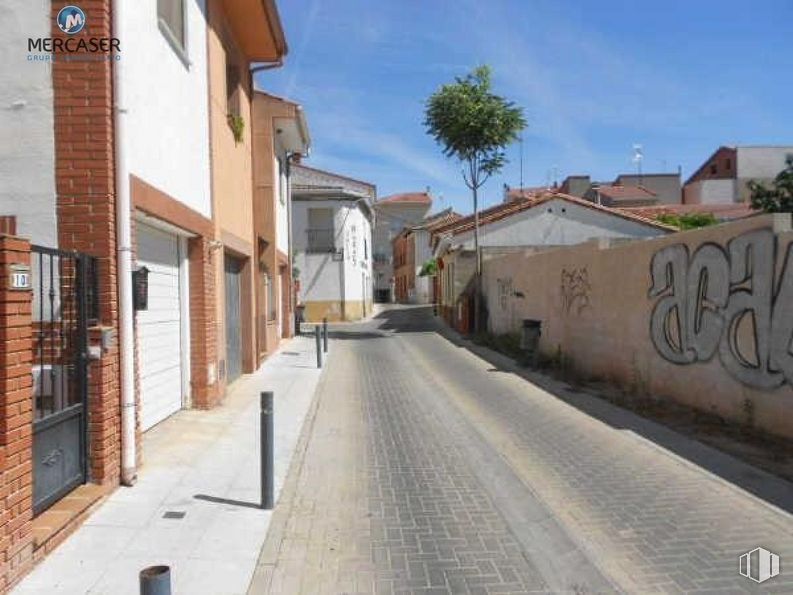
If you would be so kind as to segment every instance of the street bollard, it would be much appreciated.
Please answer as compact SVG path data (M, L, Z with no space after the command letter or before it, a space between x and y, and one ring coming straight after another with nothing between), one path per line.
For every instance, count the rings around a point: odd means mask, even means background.
M274 507L274 433L273 429L274 407L274 396L272 391L260 392L260 432L261 438L260 442L261 472L261 509L270 510Z
M328 352L328 327L327 318L323 318L323 352L326 353Z
M319 325L316 325L315 328L316 355L317 359L317 368L322 368L322 360L321 339L320 335L321 333L321 329Z
M171 595L171 584L170 567L166 565L159 565L146 568L139 572L140 591L140 595Z

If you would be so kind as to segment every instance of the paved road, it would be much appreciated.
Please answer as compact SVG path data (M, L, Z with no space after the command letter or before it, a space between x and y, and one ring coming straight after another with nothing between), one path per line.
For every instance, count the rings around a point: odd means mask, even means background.
M606 424L513 374L501 371L439 335L426 309L389 309L369 324L336 326L330 362L321 383L312 420L304 433L305 455L293 464L251 587L251 593L358 593L701 592L706 593L761 592L757 586L737 574L738 555L761 545L782 556L782 574L761 586L763 592L793 592L793 572L786 574L785 560L793 560L793 522L790 517L632 433Z

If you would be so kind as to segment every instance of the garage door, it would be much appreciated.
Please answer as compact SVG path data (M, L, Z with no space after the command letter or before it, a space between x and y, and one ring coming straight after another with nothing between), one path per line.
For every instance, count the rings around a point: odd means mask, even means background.
M139 345L141 416L142 429L146 430L180 409L182 402L181 339L179 264L180 259L178 236L138 223L138 265L149 268L148 283L148 309L137 312L137 326Z

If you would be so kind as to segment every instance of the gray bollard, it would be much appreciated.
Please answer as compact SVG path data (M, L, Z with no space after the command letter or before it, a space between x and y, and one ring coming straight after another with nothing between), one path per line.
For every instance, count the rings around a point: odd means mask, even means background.
M322 359L321 340L320 333L321 335L321 330L319 325L315 325L315 330L316 354L317 360L317 368L322 368Z
M327 318L323 318L323 352L326 353L328 352L328 327Z
M170 567L166 565L159 565L146 568L139 572L140 590L140 595L171 595L171 584Z
M273 428L274 406L274 396L272 391L260 392L260 432L261 438L260 442L261 472L261 508L271 510L274 505L274 433Z

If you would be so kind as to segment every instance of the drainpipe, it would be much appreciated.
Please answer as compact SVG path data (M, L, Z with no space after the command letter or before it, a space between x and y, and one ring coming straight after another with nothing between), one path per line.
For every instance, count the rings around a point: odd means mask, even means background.
M135 405L134 390L134 349L132 269L131 210L129 182L129 171L126 152L126 111L123 87L123 60L113 60L114 135L114 145L116 208L117 278L120 329L119 338L120 362L121 413L121 484L128 486L134 485L136 479ZM122 29L124 0L114 0L112 7L112 33L117 36Z

